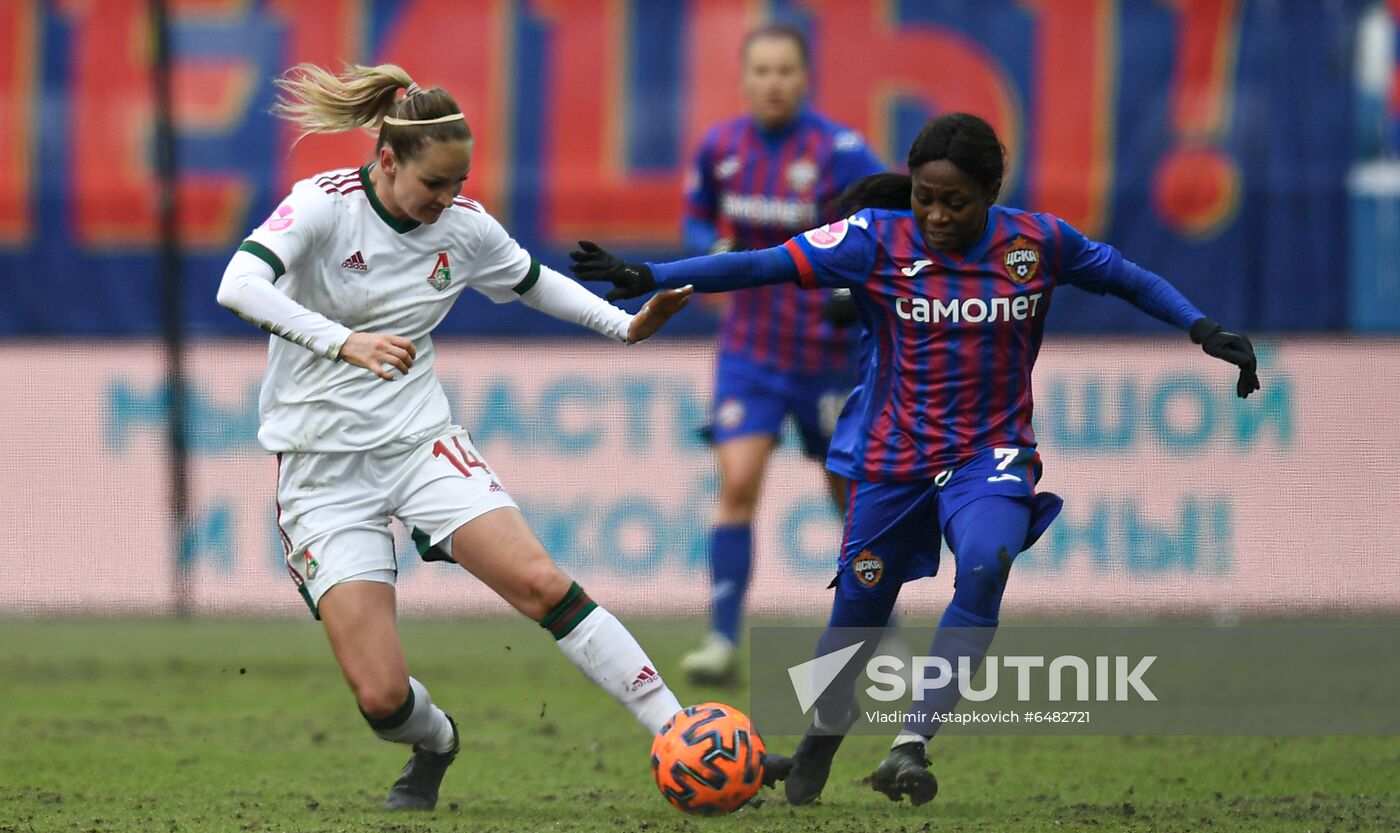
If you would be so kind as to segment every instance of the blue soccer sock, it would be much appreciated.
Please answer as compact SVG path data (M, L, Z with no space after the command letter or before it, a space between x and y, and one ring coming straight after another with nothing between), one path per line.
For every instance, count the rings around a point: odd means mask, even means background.
M961 699L959 684L968 682L977 674L993 639L998 620L977 615L950 603L941 618L929 650L929 656L944 659L952 675L942 687L926 691L920 699L917 689L910 710L911 717L905 724L905 730L931 738L942 725L932 717L955 711ZM963 674L960 665L966 662L967 674Z
M927 692L911 704L911 719L904 724L907 731L931 738L942 725L932 715L954 712L962 699L959 684L968 684L979 670L994 638L999 619L999 610L1012 563L1025 540L1033 509L1027 502L1005 497L985 497L970 503L951 518L946 529L949 545L957 552L954 596L939 622L928 655L946 660L952 675L946 685Z
M748 524L715 526L712 531L710 558L712 581L712 630L736 646L739 642L742 622L744 600L751 574L752 558L752 529Z
M844 733L845 721L850 715L855 704L855 680L879 646L881 634L875 630L885 628L895 605L900 588L896 585L891 593L853 599L837 588L827 629L819 640L816 656L823 656L863 642L852 658L817 700L814 720L821 729Z
M895 587L893 592L882 595L852 599L838 586L836 591L831 615L828 624L828 628L884 628L891 618L898 594L899 587Z

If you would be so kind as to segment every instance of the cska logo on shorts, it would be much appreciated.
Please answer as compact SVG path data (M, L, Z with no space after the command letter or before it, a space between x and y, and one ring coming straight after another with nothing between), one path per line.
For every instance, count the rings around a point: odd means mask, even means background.
M721 427L730 430L738 427L742 422L745 415L745 407L742 401L735 399L727 399L716 409L715 416L716 420Z
M1041 254L1038 248L1024 237L1018 235L1012 242L1004 258L1004 265L1009 277L1017 283L1024 284L1030 281L1035 275L1041 260Z
M861 585L868 587L872 587L878 584L883 574L883 563L881 558L868 550L863 550L852 564L854 575Z
M448 257L446 252L438 252L435 265L427 278L427 282L436 290L441 291L447 288L451 281L451 270Z

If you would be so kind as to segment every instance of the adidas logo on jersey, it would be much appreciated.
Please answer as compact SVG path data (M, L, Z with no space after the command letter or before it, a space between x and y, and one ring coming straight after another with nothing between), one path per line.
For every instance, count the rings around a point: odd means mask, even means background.
M361 252L357 251L341 263L342 268L363 272L367 272L368 268L367 264Z

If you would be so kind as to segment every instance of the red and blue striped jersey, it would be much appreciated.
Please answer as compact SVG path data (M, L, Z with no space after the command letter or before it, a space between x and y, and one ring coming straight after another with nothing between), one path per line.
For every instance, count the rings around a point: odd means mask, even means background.
M784 247L796 264L799 282L806 287L850 287L864 326L859 381L841 416L829 451L828 468L846 477L866 481L894 481L930 478L991 447L1033 447L1031 378L1054 288L1066 282L1093 292L1119 294L1152 315L1184 329L1203 315L1165 280L1124 260L1114 247L1090 241L1057 217L993 206L982 238L963 254L936 251L926 245L910 211L867 210L789 240Z
M793 122L776 131L767 131L748 115L715 126L704 137L686 186L687 221L706 223L718 237L732 239L736 248L749 250L773 247L822 221L822 208L856 179L885 169L858 133L809 111L803 111ZM721 325L720 351L741 356L762 366L786 372L819 373L848 367L852 334L823 323L820 317L827 293L804 293L792 284L761 287L734 293Z

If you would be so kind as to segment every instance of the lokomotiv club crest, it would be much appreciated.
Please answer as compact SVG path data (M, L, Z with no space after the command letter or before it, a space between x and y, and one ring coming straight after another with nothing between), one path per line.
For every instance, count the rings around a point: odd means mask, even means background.
M438 252L435 264L427 277L427 281L435 290L442 291L450 284L452 275L448 257L446 252Z

